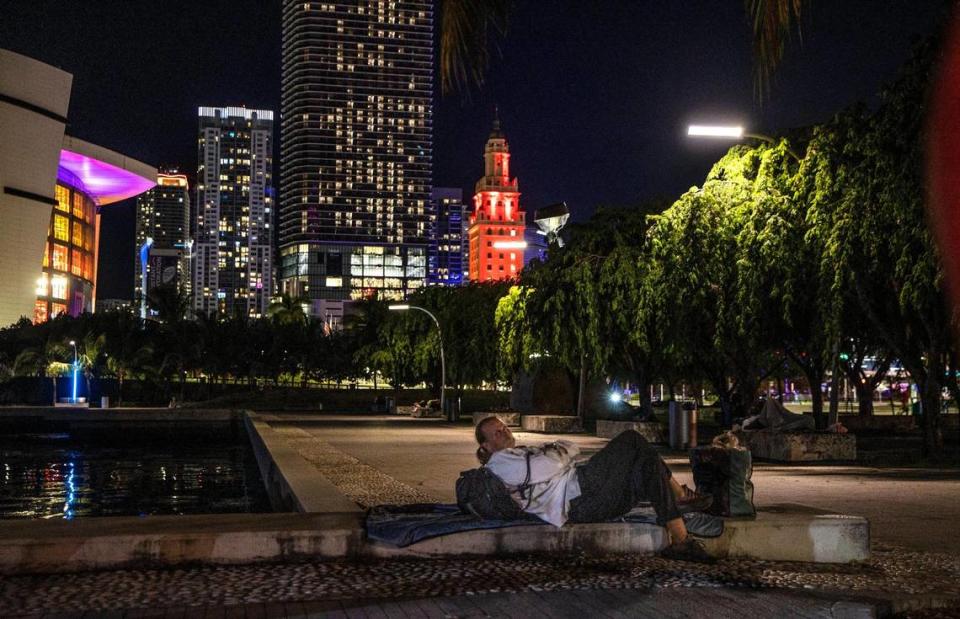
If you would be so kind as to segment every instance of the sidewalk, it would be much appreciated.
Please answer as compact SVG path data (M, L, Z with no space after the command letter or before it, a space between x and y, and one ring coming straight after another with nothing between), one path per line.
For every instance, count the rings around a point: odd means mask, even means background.
M366 600L265 604L225 607L198 607L167 609L161 613L158 609L132 609L123 615L129 618L192 617L327 618L367 617L372 618L459 618L508 617L522 619L584 619L593 617L615 619L643 619L647 618L682 619L697 617L716 619L739 619L743 617L810 618L842 619L874 616L884 606L868 601L842 601L816 596L777 591L733 591L721 589L684 589L680 590L595 590L442 597L386 601Z

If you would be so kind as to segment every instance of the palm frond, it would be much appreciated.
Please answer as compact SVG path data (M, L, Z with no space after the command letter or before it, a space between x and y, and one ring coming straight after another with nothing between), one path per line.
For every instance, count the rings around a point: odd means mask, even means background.
M801 11L811 0L745 0L745 6L752 25L755 69L754 70L754 83L757 96L761 101L770 91L770 80L783 58L785 47L793 29L796 28L798 35L801 35Z
M440 18L440 67L442 92L446 94L458 89L465 89L473 85L482 86L490 56L489 50L491 29L499 36L505 35L512 0L441 0L439 4Z

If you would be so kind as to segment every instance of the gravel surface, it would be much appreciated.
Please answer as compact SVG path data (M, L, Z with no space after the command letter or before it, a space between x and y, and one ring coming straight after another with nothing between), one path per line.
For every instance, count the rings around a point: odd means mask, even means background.
M294 427L275 426L274 429L344 495L364 507L389 504L393 505L441 502L439 498L424 491L403 483L388 475L366 464L302 429Z
M960 595L960 558L948 555L888 549L876 549L873 558L861 564L837 565L726 560L711 566L680 562L650 556L544 557L462 560L393 560L364 563L325 563L317 562L154 570L122 570L75 574L7 577L0 579L0 617L29 612L72 612L95 610L241 604L340 599L394 599L507 592L589 589L655 589L685 587L769 588L859 593Z

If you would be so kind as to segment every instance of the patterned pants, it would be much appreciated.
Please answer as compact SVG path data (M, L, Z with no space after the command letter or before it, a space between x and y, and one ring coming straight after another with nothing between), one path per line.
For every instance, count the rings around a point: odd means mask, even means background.
M670 484L671 472L652 446L636 431L630 430L619 434L585 464L576 469L581 490L581 496L571 501L568 520L575 523L601 522L617 518L626 514L639 502L652 502L660 526L680 516Z

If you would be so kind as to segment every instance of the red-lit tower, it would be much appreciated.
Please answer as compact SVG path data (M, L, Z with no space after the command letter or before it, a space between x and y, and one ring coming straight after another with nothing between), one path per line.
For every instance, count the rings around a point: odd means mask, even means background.
M474 210L470 217L469 238L469 280L482 282L515 277L523 266L524 249L525 213L520 209L517 178L510 179L509 170L509 150L505 136L501 130L498 116L496 116L484 150L485 175L475 185Z

